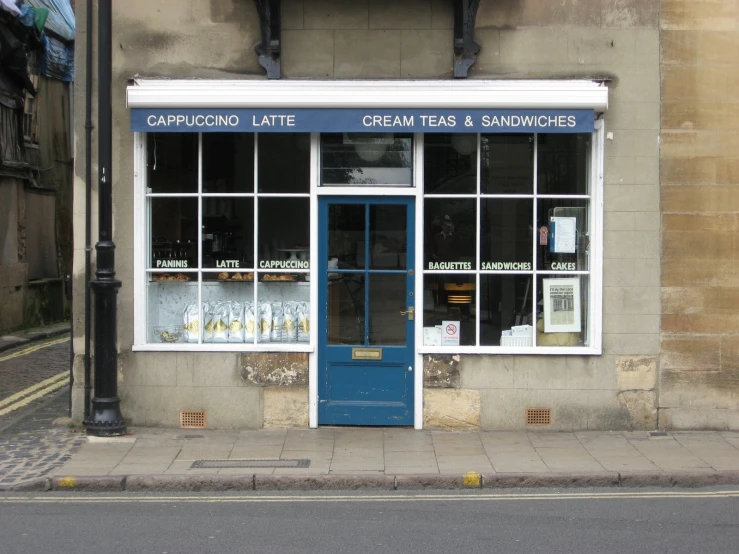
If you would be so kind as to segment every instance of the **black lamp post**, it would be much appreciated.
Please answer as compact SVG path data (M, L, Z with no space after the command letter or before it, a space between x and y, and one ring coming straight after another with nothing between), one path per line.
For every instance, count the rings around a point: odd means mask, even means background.
M122 283L115 278L115 245L112 239L112 120L111 94L112 32L111 0L99 0L98 5L98 156L99 171L98 196L99 237L95 247L97 264L96 277L90 284L94 294L94 394L91 412L85 421L88 435L99 436L121 435L126 433L125 421L120 411L120 401L117 395L117 293Z

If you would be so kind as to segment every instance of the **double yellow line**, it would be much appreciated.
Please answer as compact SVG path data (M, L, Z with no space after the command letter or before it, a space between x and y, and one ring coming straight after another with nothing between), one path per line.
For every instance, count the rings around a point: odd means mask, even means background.
M69 383L69 372L63 372L31 386L0 401L0 416L4 415L27 405L34 400L51 393ZM70 339L66 337L26 348L22 350L0 358L0 362L2 362L26 355L51 346L68 342Z

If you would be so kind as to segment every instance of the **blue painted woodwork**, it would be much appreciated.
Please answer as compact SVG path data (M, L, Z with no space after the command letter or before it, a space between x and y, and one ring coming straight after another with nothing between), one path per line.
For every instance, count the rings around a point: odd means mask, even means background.
M373 298L369 295L378 293L366 284L376 275L405 275L405 306L398 306L398 311L414 304L415 216L414 199L401 197L319 197L319 256L317 268L319 282L318 313L318 424L323 425L401 426L413 425L414 403L414 373L421 369L414 366L414 322L405 317L406 343L401 345L370 344L370 308ZM363 275L365 279L363 311L364 330L360 344L329 345L328 333L329 288L342 286L342 281L329 282L328 272L346 275ZM365 206L365 269L328 270L329 206L333 204L345 205L349 204ZM370 269L370 205L404 205L407 215L406 270ZM383 348L382 361L352 359L352 349L358 347Z

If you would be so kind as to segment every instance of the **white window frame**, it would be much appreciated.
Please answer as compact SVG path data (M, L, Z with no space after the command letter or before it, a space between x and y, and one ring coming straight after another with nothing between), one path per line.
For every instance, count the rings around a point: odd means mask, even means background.
M277 343L243 342L221 343L203 342L202 330L197 343L163 343L147 342L149 278L151 274L172 273L172 269L157 269L148 267L147 261L150 253L150 211L147 204L150 198L192 198L198 200L198 229L202 228L203 201L209 198L253 198L254 218L253 241L253 260L258 261L259 198L304 198L310 200L315 178L312 171L309 191L304 193L257 193L258 177L258 133L254 133L254 192L214 193L202 192L203 133L198 133L198 168L197 189L196 193L152 193L148 191L147 174L147 133L134 133L134 178L135 182L134 199L134 231L135 235L134 272L134 351L154 351L175 352L182 351L207 352L311 352L315 350L316 333L311 333L309 343ZM176 272L194 276L198 287L197 296L202 318L203 274L220 273L222 269L202 267L202 240L197 240L197 268L177 269ZM240 272L254 272L253 302L256 307L259 284L257 277L259 272L266 273L266 269L250 268L241 268ZM270 269L268 273L301 273L310 274L311 270L292 269L288 270ZM314 284L302 283L312 296ZM313 227L313 214L311 208L311 232ZM314 302L310 302L312 313Z
M595 121L595 129L592 135L590 155L590 190L588 195L545 195L544 198L589 200L590 254L590 269L586 271L550 271L537 269L536 250L537 232L533 233L533 269L529 271L508 271L480 270L479 246L476 250L474 269L457 271L427 270L421 261L417 267L423 268L418 274L416 290L422 291L424 275L475 274L476 290L480 291L480 276L484 274L494 274L511 275L524 274L532 276L532 303L537 297L538 276L564 277L571 275L588 275L587 346L529 346L525 347L501 346L423 346L422 327L422 317L417 327L417 347L419 354L448 354L545 355L602 355L603 237L603 144L604 130L603 119ZM421 198L475 199L477 203L477 235L479 240L481 199L500 198L529 198L533 200L533 221L537 221L537 205L536 184L537 175L536 166L537 160L536 149L534 155L534 193L525 195L507 194L481 194L479 190L480 176L480 134L478 138L477 163L478 193L452 195L420 194ZM480 295L476 293L476 343L480 342ZM423 313L422 295L418 294L416 310L419 315ZM417 213L417 222L424 222L422 201ZM419 236L421 241L426 237L421 229ZM425 244L416 250L424 253ZM536 329L534 329L534 345L536 338Z
M608 87L603 83L586 80L543 80L315 81L217 80L147 79L137 78L127 88L126 102L129 108L390 108L591 109L600 114L608 109ZM586 347L541 347L529 348L493 347L422 347L422 321L416 324L417 367L421 368L423 353L434 353L598 355L602 353L603 241L603 175L604 131L603 120L595 121L592 146L590 206L591 252L589 318L590 324L590 345ZM136 132L134 138L134 350L155 351L226 351L230 352L289 351L315 352L315 333L307 345L264 344L214 343L168 345L147 343L145 326L147 309L146 284L147 223L146 202L146 134ZM317 207L319 195L379 195L416 196L416 235L419 242L423 240L423 135L414 135L414 187L394 188L319 187L319 136L315 132L311 136L311 181L310 186L311 240L311 260L317 259ZM310 356L311 426L315 425L316 356ZM416 427L422 420L422 371L416 371ZM416 248L416 290L423 291L423 245ZM313 266L311 270L310 299L317 298L318 286ZM316 322L317 304L311 301L311 319ZM416 295L416 310L422 307L422 295Z

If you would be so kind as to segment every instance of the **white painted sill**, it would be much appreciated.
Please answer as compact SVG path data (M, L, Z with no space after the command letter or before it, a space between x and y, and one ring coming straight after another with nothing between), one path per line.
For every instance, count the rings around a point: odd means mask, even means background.
M465 354L517 355L602 355L602 348L592 347L477 347L471 346L449 347L429 347L427 346L418 348L418 353L423 355L428 354L442 354L446 355Z
M206 343L200 344L190 343L158 344L154 343L150 344L132 345L132 351L149 352L228 352L243 353L258 352L271 353L294 352L313 353L316 349L311 345L307 344L293 345L283 345L279 346L267 343L254 345L250 344L228 343Z

